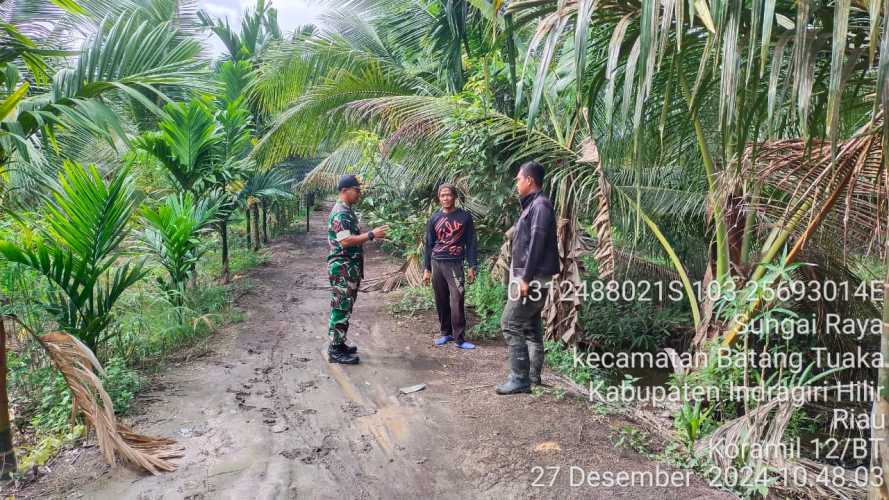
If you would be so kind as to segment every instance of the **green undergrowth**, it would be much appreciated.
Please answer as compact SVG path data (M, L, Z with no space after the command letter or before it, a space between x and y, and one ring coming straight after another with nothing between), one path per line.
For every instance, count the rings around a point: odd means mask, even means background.
M474 312L476 321L470 323L467 333L467 337L474 340L481 340L490 341L501 337L500 321L506 298L506 289L503 284L493 279L489 271L483 270L478 273L475 281L467 284L465 294L465 304L470 311ZM398 300L389 305L389 311L394 315L401 317L412 317L423 312L435 310L435 303L431 286L407 287L402 291Z
M252 287L247 271L268 261L266 252L247 249L242 235L232 234L230 238L230 284L220 280L221 264L218 250L214 249L205 254L198 266L198 279L194 287L188 289L183 314L186 321L180 323L175 308L158 289L151 276L126 291L116 306L115 320L107 332L107 337L96 353L105 371L101 378L104 387L111 398L117 415L127 415L139 390L144 386L147 374L161 370L169 360L191 350L199 344L211 341L213 334L222 326L242 321L245 315L234 305L235 299ZM17 435L28 436L16 444L20 473L44 463L61 449L84 435L79 421L71 421L71 396L60 373L52 367L42 348L25 334L17 335L16 347L8 352L8 373L11 403ZM42 309L32 306L20 298L17 313L38 331L50 331L53 323ZM33 294L46 293L46 288L37 278L26 273L19 273L11 277Z

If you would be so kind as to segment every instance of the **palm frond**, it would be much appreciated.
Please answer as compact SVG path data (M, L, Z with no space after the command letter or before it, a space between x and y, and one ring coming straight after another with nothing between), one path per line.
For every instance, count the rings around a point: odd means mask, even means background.
M60 332L53 332L36 337L46 351L55 366L63 376L72 395L73 413L82 415L89 426L95 429L98 443L105 459L110 464L114 464L118 457L139 467L153 474L174 471L177 467L169 460L183 456L183 448L172 439L147 436L135 433L115 419L113 404L96 373L103 373L103 369L89 348L70 335Z

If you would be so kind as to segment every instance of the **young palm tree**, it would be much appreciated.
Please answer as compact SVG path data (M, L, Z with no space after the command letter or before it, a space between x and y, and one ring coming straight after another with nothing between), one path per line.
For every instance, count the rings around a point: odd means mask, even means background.
M186 284L193 275L197 262L208 249L207 245L202 243L200 237L216 220L220 205L219 200L201 199L197 201L191 192L168 196L155 207L144 206L140 212L147 226L140 236L145 251L154 257L167 273L167 279L158 278L159 285L176 309L180 324L183 320L183 314Z
M236 205L236 195L233 186L243 180L248 167L246 159L252 146L250 140L250 117L241 97L233 101L221 100L215 103L201 99L194 99L186 103L168 104L165 108L166 115L159 123L160 131L144 133L136 142L136 146L156 159L162 166L171 184L182 190L193 194L195 200L201 200L211 193L220 200L219 217L215 220L222 241L223 279L228 280L229 268L227 227L229 218Z
M198 11L198 15L204 27L210 29L224 44L228 53L228 58L234 62L246 61L253 63L268 44L283 37L277 21L277 10L264 0L257 0L254 9L246 9L243 13L240 32L235 32L228 23L228 19L214 19L204 11Z
M234 63L227 61L220 67L220 79L226 92L217 102L218 111L215 118L221 126L224 137L221 154L222 162L216 169L215 182L217 191L224 198L218 214L217 226L221 241L222 279L227 284L230 279L228 228L229 219L236 209L238 201L237 186L245 180L250 167L248 156L252 150L252 119L245 103L244 91L249 83L251 72L249 65L244 62Z
M199 194L204 190L215 166L220 161L219 152L225 138L213 114L210 103L201 99L194 99L185 103L170 103L164 107L164 117L158 124L159 130L155 132L147 132L137 139L136 147L147 152L161 164L171 184L180 190Z
M155 102L184 88L205 89L205 67L196 57L202 49L197 41L183 37L184 18L178 16L176 25L159 15L178 13L190 3L159 0L137 4L99 0L31 0L19 2L0 2L0 15L4 20L0 66L5 86L0 91L0 202L8 210L40 199L64 160L77 156L77 152L98 138L112 145L125 140L124 125L130 109L141 108L157 113ZM34 245L21 248L4 245L5 252L48 275L61 289L53 304L47 304L60 319L90 338L99 339L101 329L119 292L135 280L141 272L139 265L121 267L111 274L95 273L111 261L116 249L103 246L117 238L119 212L130 210L131 185L125 171L112 176L112 182L98 186L95 170L84 171L67 164L62 176L72 182L52 190L57 197L48 217L59 224ZM72 229L63 226L58 214L70 209L79 222L101 224ZM15 465L10 439L0 439L0 451L5 457L3 474ZM106 196L109 206L79 205L83 197ZM9 418L5 398L0 398L0 434ZM95 219L89 210L104 210L105 219ZM96 238L89 243L81 239L92 231ZM84 245L94 245L90 255L78 254L89 249ZM61 234L70 240L50 241ZM83 41L79 47L73 47L70 40ZM81 271L73 276L65 272Z
M48 298L43 305L57 320L61 328L82 340L92 352L109 338L105 328L112 322L114 304L125 290L141 279L145 274L142 261L120 263L121 255L120 244L129 233L131 221L137 205L134 181L127 169L118 170L106 183L94 165L86 168L68 161L44 208L46 231L30 242L18 245L8 241L0 241L0 254L8 260L32 268L58 287L58 293Z
M0 169L5 173L0 188L5 194L1 202L34 201L33 193L39 192L41 183L55 177L58 166L66 159L86 158L87 154L77 154L98 139L114 150L127 140L125 130L129 109L139 108L159 112L154 100L186 87L203 88L207 85L202 77L207 71L196 59L201 45L193 40L177 40L177 32L168 24L150 24L138 15L131 14L102 21L102 28L83 42L80 58L70 67L63 67L51 76L51 86L34 85L28 73L17 75L10 64L6 66L7 87L13 89L6 95L0 94L5 101L1 112L6 118L0 125ZM127 57L137 48L145 56L140 58ZM95 160L95 146L91 146L90 159Z

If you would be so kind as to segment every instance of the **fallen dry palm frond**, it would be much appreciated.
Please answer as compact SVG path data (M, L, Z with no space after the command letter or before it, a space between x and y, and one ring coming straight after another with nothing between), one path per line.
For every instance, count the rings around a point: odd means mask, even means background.
M843 244L849 231L856 231L863 240L886 237L881 219L886 213L885 203L888 199L880 131L883 122L882 115L878 115L851 138L840 143L835 159L831 154L829 146L822 142L809 143L801 140L772 141L759 145L759 152L751 162L751 147L745 153L743 177L756 179L771 192L760 200L753 200L752 206L761 206L763 212L772 212L774 220L782 221L775 227L774 237L766 246L761 262L768 265L785 243L790 247L784 259L784 264L793 264L813 234L833 217L835 205L843 199L845 206L842 216ZM723 341L727 345L731 345L748 322L744 318L752 318L763 304L760 297L748 304L745 312L733 319ZM755 281L764 275L766 267L762 265L756 267L749 279ZM734 188L730 182L725 189L729 192Z
M824 480L825 474L833 474L833 467L794 455L784 443L784 435L794 411L804 405L813 395L814 390L819 392L830 390L828 386L799 386L801 397L776 398L762 404L742 417L726 422L695 446L696 452L708 456L723 472L732 470L738 471L745 467L755 472L748 480L753 484L770 484L770 492L785 497L832 500L838 498L863 498L865 490L852 475L852 471L846 471L843 480ZM747 450L743 453L735 453L728 450Z
M418 255L423 253L409 256L399 269L364 281L360 289L361 292L380 291L387 293L396 289L405 284L413 287L422 286L422 271Z
M95 429L99 446L108 464L115 464L117 456L154 474L164 471L170 472L177 468L169 460L183 455L183 448L172 439L147 436L135 433L116 420L112 402L97 375L103 373L102 367L92 352L82 343L73 336L60 332L53 332L36 337L48 354L54 365L62 374L71 393L73 402L72 413L82 415L88 426Z
M755 179L765 188L761 195L751 201L749 209L762 214L772 221L787 221L792 218L796 209L809 200L808 220L794 228L795 250L799 251L822 222L838 229L845 247L849 239L854 242L878 239L885 235L884 220L887 189L881 139L882 115L878 115L874 120L859 129L854 136L838 144L836 158L831 157L831 144L826 141L795 139L776 140L747 146L743 159L743 169L738 179ZM736 179L725 183L723 196L737 188Z

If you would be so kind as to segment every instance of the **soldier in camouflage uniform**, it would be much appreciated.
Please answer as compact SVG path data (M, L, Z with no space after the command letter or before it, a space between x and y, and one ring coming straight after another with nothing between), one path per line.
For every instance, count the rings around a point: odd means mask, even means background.
M328 353L330 362L349 364L358 364L357 347L347 346L345 342L351 314L364 271L363 246L365 242L384 237L387 226L380 227L361 235L358 219L352 208L360 199L361 191L360 183L354 175L344 175L338 183L339 197L330 214L328 221L328 239L330 250L327 260L328 264L328 275L331 286L331 312L328 327L330 342Z

